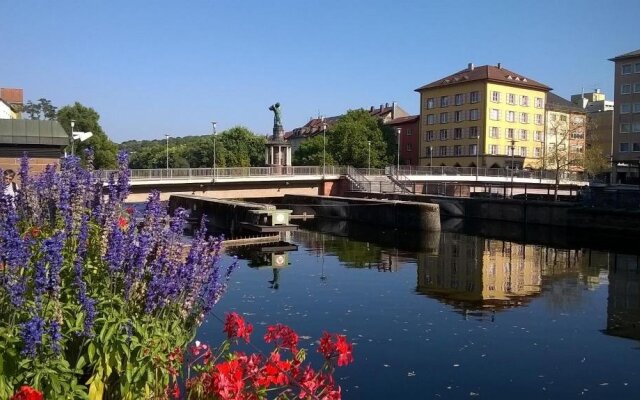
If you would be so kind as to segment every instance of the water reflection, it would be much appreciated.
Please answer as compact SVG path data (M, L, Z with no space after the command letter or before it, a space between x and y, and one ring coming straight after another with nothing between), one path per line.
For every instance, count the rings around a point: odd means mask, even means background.
M613 257L612 267L609 271L609 293L607 307L607 325L605 333L611 335L638 340L640 340L640 272L638 256L633 255L619 255L615 254Z

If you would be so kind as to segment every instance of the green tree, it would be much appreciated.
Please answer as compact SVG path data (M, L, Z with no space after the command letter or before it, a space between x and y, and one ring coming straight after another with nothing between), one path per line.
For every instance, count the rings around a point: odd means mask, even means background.
M359 110L349 110L346 115L339 120L327 133L327 148L335 162L341 165L350 165L361 168L368 166L369 158L369 141L371 148L371 167L378 167L387 163L387 144L384 136L382 123L377 119L364 110Z
M239 167L260 166L264 165L265 143L265 139L254 134L246 128L241 126L237 126L223 132L217 137L217 141L225 157L224 164L229 167Z
M57 115L56 111L57 107L53 106L50 100L44 98L40 98L37 103L33 103L30 99L25 105L23 111L28 115L29 119L36 120L44 119L47 120L55 120Z
M321 133L312 137L302 142L299 148L295 152L293 156L293 163L296 165L302 165L319 166L323 165L323 137ZM326 151L326 165L333 165L335 162L330 152Z
M72 105L62 107L58 112L58 120L71 137L71 128L70 124L71 120L75 121L74 131L92 132L93 136L84 142L76 141L74 145L76 154L84 159L84 149L92 148L94 152L94 164L96 168L115 168L116 164L117 145L112 142L105 133L99 123L99 114L92 108L83 106L81 103L77 102Z

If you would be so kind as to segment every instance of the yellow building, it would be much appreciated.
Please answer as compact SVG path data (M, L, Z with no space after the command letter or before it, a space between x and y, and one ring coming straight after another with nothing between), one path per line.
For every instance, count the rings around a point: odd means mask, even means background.
M539 168L543 154L546 93L552 88L504 68L500 65L475 67L470 63L468 68L416 89L420 94L420 164L438 166L503 167L512 165L518 168Z

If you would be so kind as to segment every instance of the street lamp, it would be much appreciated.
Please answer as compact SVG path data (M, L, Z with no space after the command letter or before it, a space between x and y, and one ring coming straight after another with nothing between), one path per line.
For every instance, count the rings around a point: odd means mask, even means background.
M513 199L513 193L514 175L514 166L515 146L515 140L511 139L511 165L511 196Z
M479 168L479 152L480 136L478 132L476 132L477 145L476 148L476 181L478 180Z
M326 131L327 125L325 122L324 117L322 117L322 121L323 139L323 171L322 169L323 175L323 179L325 175L326 161Z
M368 141L368 166L367 175L370 175L371 159L371 141Z
M169 168L169 139L170 135L169 134L165 134L166 140L166 169L168 172Z
M218 124L214 121L211 122L212 126L213 138L214 143L213 150L213 173L215 179L216 173L216 124Z
M430 146L429 149L430 162L429 166L432 173L433 170L432 160L433 150L433 146Z
M72 155L75 155L75 141L73 138L75 122L75 120L71 120L70 123L71 127L72 145Z
M400 174L399 173L400 167L400 140L401 128L399 127L396 128L397 140L397 168L396 175Z

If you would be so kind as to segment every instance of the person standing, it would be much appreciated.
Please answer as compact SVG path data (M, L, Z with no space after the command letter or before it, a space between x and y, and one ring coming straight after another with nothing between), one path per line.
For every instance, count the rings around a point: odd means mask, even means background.
M3 172L4 184L5 185L4 190L4 194L11 202L15 207L15 198L17 194L18 190L17 184L14 181L15 173L12 169L8 169Z

